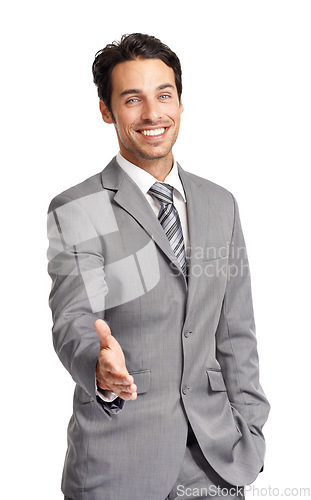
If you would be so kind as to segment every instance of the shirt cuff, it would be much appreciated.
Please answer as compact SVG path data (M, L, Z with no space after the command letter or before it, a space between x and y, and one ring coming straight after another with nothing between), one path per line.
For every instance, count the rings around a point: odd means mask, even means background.
M118 396L113 392L108 390L103 390L100 392L97 388L96 391L96 395L100 397L103 401L107 402L111 402L115 400Z

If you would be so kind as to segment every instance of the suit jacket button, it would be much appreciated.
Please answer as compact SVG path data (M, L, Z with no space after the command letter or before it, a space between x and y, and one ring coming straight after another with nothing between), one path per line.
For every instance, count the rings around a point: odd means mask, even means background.
M188 391L189 388L187 386L183 386L182 391L183 394L186 395Z
M192 332L190 331L186 331L185 333L184 331L184 335L187 339L189 337Z

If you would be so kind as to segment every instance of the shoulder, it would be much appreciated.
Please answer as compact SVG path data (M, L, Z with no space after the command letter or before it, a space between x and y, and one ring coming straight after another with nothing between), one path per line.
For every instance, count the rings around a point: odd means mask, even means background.
M49 204L48 213L60 207L65 204L70 202L75 201L86 196L95 194L103 190L101 179L101 172L96 174L73 186L65 190L54 197Z
M235 199L233 195L229 190L224 187L217 184L207 179L197 175L184 170L179 167L182 180L185 184L186 189L191 190L195 194L202 197L209 203L216 204L223 208L226 207L231 207L233 208L236 203Z

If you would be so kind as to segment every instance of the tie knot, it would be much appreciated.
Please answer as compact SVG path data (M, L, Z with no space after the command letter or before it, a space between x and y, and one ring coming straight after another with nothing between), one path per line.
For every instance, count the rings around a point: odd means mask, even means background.
M160 182L155 182L149 190L148 192L157 199L162 204L168 204L173 203L173 190L174 188L168 184L167 184Z

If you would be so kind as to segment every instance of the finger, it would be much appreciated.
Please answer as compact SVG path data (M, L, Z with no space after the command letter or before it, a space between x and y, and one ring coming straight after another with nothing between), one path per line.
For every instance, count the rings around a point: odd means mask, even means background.
M114 375L112 374L106 373L102 378L105 382L118 387L123 388L126 390L131 391L133 386L137 387L136 386L134 383L129 384L125 384L122 379L114 377Z
M130 386L119 386L116 384L115 388L117 388L119 387L122 392L129 393L133 393L137 392L137 386L134 384L133 384Z
M134 379L132 375L130 375L127 371L127 374L126 375L122 377L122 383L124 383L126 385L132 385L134 383Z
M109 374L109 377L111 381L118 385L130 386L134 383L134 379L133 376L128 373L126 374L120 372L120 369L114 365L114 367L108 368L106 373Z
M97 381L98 387L103 390L107 390L112 392L114 393L123 399L129 400L130 399L134 400L137 396L137 387L134 383L130 386L125 386L117 384L109 383L109 381Z
M130 385L125 385L119 380L114 379L116 378L109 376L111 375L106 374L106 376L104 377L97 378L97 382L100 388L105 389L110 388L108 389L114 392L121 392L119 391L130 393L135 392L137 391L137 387L134 383Z
M131 392L128 392L128 390L123 390L118 386L109 386L109 384L105 384L101 386L103 384L98 384L98 387L103 390L112 392L122 399L127 400L135 400L137 397L137 387L135 386Z
M122 397L125 395L126 395L129 400L133 395L137 393L137 386L133 387L133 389L129 390L128 388L121 386L110 385L112 386L108 389L121 397ZM121 395L122 393L122 396Z
M132 393L122 392L121 393L117 395L126 401L131 400L136 400L137 398L137 392Z
M109 337L111 336L111 332L110 328L107 323L103 320L99 319L97 319L94 324L96 332L99 338L100 342L100 346L102 349L108 347L109 343Z

